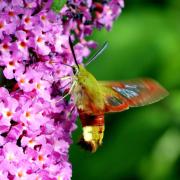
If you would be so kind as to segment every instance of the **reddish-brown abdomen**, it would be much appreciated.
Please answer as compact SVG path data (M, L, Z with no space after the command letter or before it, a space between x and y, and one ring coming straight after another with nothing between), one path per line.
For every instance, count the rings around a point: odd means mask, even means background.
M83 127L88 126L104 126L104 114L98 115L88 115L83 113L79 113L79 116Z
M91 115L80 112L79 113L79 114L83 129L83 133L78 144L84 149L93 152L95 152L97 149L102 143L102 141L104 133L105 126L104 125L104 114L96 115Z

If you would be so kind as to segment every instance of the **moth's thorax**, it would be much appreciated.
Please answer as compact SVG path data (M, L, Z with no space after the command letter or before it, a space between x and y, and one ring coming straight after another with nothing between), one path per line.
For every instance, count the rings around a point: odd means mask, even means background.
M73 90L73 93L75 98L75 102L77 106L78 109L85 110L93 113L96 111L103 109L104 107L103 95L101 91L101 88L98 82L93 75L89 72L81 65L79 65L79 71L75 77L75 81L77 82ZM94 106L94 107L91 106L95 105Z

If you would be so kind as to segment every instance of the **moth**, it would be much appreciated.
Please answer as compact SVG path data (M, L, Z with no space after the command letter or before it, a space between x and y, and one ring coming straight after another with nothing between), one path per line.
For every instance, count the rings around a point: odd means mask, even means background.
M91 152L95 152L102 143L105 128L104 115L106 113L116 112L120 112L128 109L132 107L137 107L146 105L154 103L162 99L168 95L168 93L166 89L162 87L159 83L152 79L141 79L122 81L113 82L105 81L97 81L95 77L89 72L87 70L82 64L78 64L73 47L73 43L69 37L69 42L73 57L76 65L72 66L74 76L73 77L73 82L68 94L73 94L76 107L77 107L81 123L82 123L83 131L82 136L78 144L83 148ZM98 55L102 53L107 46L107 42L104 45L86 65L95 59Z

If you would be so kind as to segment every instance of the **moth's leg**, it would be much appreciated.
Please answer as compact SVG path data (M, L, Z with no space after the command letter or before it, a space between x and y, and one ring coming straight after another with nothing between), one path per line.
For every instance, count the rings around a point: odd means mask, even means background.
M74 77L72 76L64 76L59 79L61 80L66 80Z
M71 83L72 82L69 82L62 87L59 88L62 89L63 89Z
M75 104L74 104L71 109L69 113L68 112L68 117L71 118L76 106Z
M71 81L66 84L62 87L58 88L61 89L63 89L70 84L72 80L73 76L65 76L59 79L63 80L70 79L71 79Z
M62 97L64 98L71 94L72 91L77 82L75 81L74 81L71 87L70 86L70 90Z
M68 76L64 76L59 78L59 80L63 80L62 81L64 80L71 79L74 77L69 75ZM49 82L50 83L52 83L48 80L46 79L42 79ZM52 74L51 73L52 78L54 78Z
M69 95L70 95L73 89L77 82L75 81L74 81L70 89L61 99L56 102L58 102L62 100L68 96Z

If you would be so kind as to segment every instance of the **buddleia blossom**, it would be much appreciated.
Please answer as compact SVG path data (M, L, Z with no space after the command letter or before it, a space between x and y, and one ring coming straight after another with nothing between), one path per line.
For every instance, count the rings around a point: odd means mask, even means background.
M108 30L110 30L112 26L113 21L118 17L121 12L121 10L124 6L124 1L122 0L108 0L110 1L88 0L84 1L80 0L79 1L73 0L67 0L67 5L62 8L61 13L63 20L63 22L65 29L69 30L69 29L73 30L76 35L77 35L79 39L83 39L86 35L87 36L92 34L94 28L96 28L100 29L104 27Z
M68 101L62 98L66 91L70 88L71 80L64 80L63 77L72 75L72 69L64 64L74 65L74 61L70 49L68 41L70 34L77 43L74 47L78 62L82 63L83 58L88 56L90 52L90 48L95 48L97 44L93 41L86 41L85 37L91 34L94 28L100 28L104 27L109 30L112 26L113 22L120 13L123 6L123 0L99 1L93 1L89 0L85 1L68 1L58 13L52 12L51 7L52 1L15 0L6 1L0 0L0 65L1 75L0 100L0 179L53 179L51 180L59 179L66 180L70 179L72 174L71 165L68 160L68 152L71 141L71 134L75 127L75 121L78 115L73 102L73 96Z

